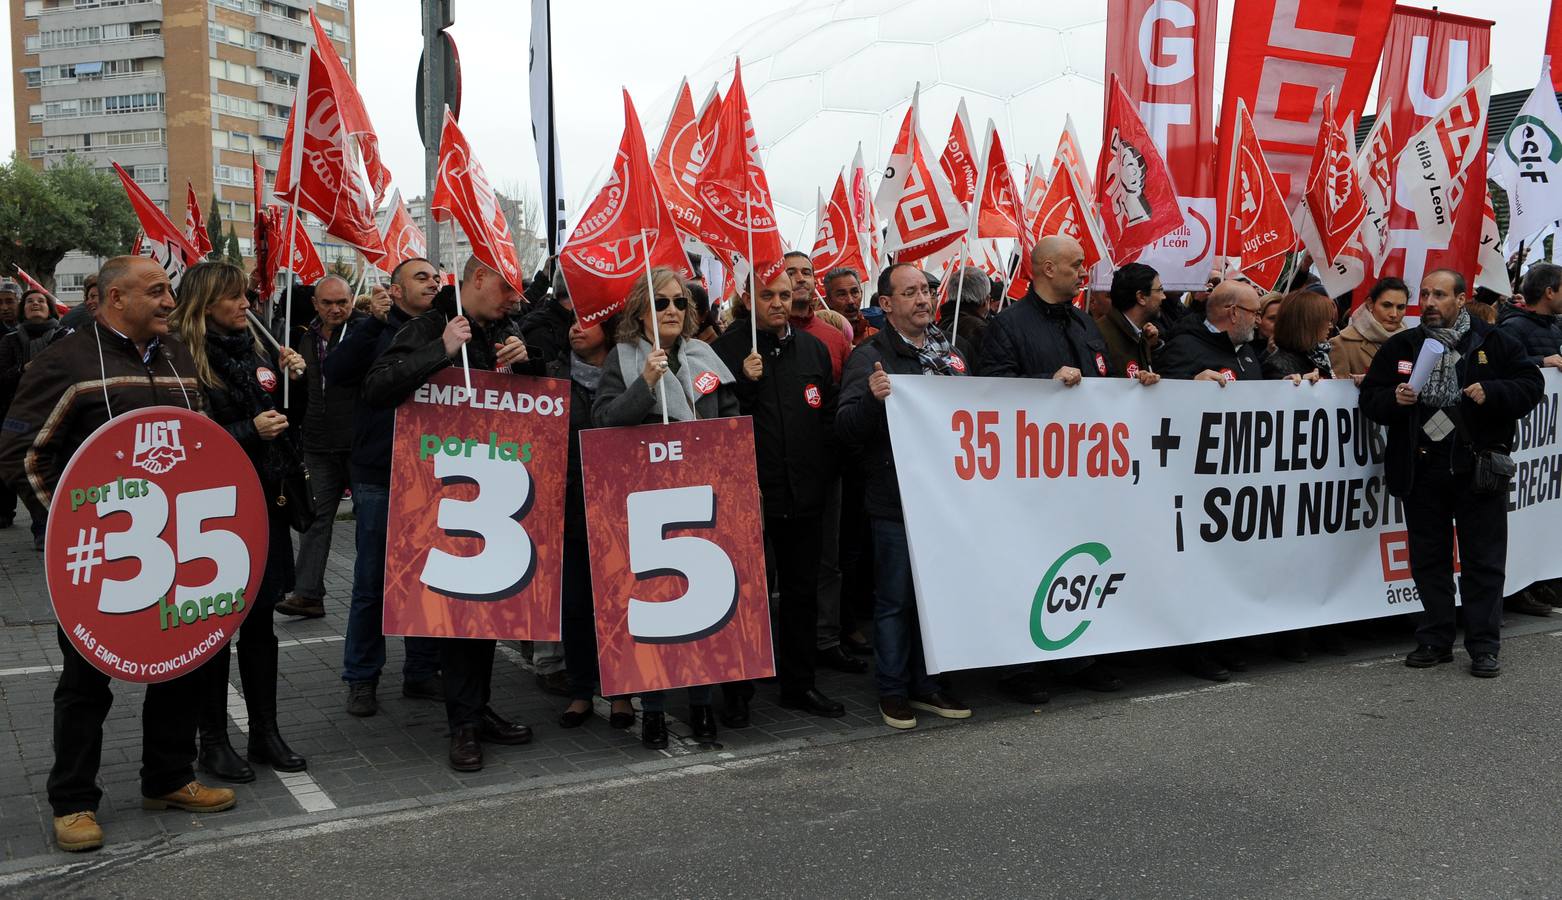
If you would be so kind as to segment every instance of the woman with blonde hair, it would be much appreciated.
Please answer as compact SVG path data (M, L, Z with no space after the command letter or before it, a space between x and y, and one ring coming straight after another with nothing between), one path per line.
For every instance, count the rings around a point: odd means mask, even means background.
M664 410L669 421L688 421L738 415L739 403L733 389L734 376L710 345L694 338L698 328L694 305L683 278L671 269L659 266L650 273L654 291L648 291L645 278L638 279L628 294L614 337L615 344L603 361L592 417L595 426L604 427L661 423ZM667 747L664 691L642 693L642 744L651 750ZM690 723L695 739L705 742L715 741L717 734L710 684L689 687Z
M183 275L169 329L189 347L212 419L225 428L251 458L267 499L279 497L283 480L302 471L301 457L286 418L278 409L282 377L297 379L304 371L303 359L289 348L273 357L249 325L248 277L239 267L225 262L204 262L189 269ZM292 772L306 769L306 761L289 747L277 731L278 644L273 628L273 608L293 579L289 518L284 508L273 502L268 503L269 547L260 589L237 635L240 674L249 722L249 761L267 763L279 771ZM198 712L199 766L222 780L241 783L255 780L254 770L232 748L227 731L230 643L208 662Z

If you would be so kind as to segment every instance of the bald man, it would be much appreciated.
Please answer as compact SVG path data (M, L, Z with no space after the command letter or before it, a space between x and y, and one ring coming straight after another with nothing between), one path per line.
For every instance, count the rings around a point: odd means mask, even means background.
M1177 330L1168 341L1159 359L1159 371L1166 378L1214 382L1222 386L1231 381L1262 379L1262 370L1250 344L1253 339L1262 310L1260 298L1256 289L1247 282L1232 279L1223 281L1211 291L1207 300L1205 321Z

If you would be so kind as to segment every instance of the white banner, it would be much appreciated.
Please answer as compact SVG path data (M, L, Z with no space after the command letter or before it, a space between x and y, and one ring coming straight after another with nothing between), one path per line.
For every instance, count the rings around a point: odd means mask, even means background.
M1317 384L1164 382L1149 388L1121 379L1088 379L1073 389L1049 380L893 376L888 416L901 488L927 666L931 672L1059 659L1225 639L1420 611L1420 602L1410 574L1402 505L1386 494L1382 471L1382 437L1359 411L1355 386L1345 379ZM1510 508L1507 593L1562 573L1553 539L1562 521L1562 451L1558 445L1557 415L1562 373L1547 369L1544 402L1520 424Z

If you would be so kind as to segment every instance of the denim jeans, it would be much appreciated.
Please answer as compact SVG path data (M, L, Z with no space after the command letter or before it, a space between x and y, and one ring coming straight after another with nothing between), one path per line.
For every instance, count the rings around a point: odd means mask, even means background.
M323 582L324 572L330 549L335 518L343 490L347 485L350 452L344 451L313 452L305 450L304 460L310 476L316 519L300 540L297 554L296 575L291 588L295 595L306 600L323 601L325 594Z
M871 521L876 572L874 623L876 681L880 695L902 697L926 695L940 691L940 686L926 672L907 540L904 522L874 517Z
M356 523L356 555L353 586L344 651L343 680L347 682L377 682L386 660L385 640L383 629L383 588L388 512L388 486L354 482L352 486ZM405 639L404 680L413 681L435 676L439 670L437 639L409 637Z

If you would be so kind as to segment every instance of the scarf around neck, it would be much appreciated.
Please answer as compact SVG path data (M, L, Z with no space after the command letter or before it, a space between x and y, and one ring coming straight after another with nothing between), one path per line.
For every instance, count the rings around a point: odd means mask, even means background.
M1387 330L1373 315L1370 304L1364 304L1355 310L1352 314L1350 323L1365 340L1376 345L1381 345L1394 333Z
M1460 395L1457 366L1463 357L1455 348L1471 328L1471 319L1468 310L1461 310L1452 326L1443 329L1421 325L1429 340L1437 340L1445 348L1432 371L1427 383L1420 393L1419 402L1423 405L1439 409L1453 406L1458 402Z
M698 419L696 403L711 390L702 391L694 384L709 372L719 378L719 385L731 385L735 380L731 372L712 349L702 341L683 339L669 351L670 361L669 370L660 381L667 382L666 399L668 419L676 421L692 421ZM614 356L626 385L638 379L653 348L647 340L640 338L632 343L620 343L615 346ZM664 392L658 387L651 390L652 400L651 413L660 418Z

